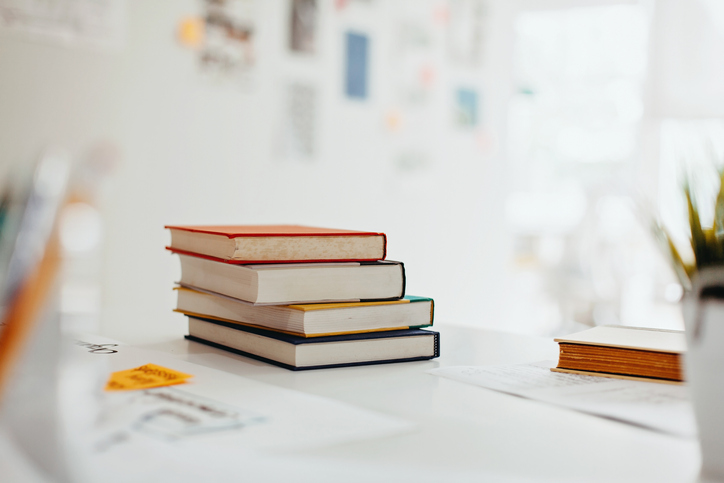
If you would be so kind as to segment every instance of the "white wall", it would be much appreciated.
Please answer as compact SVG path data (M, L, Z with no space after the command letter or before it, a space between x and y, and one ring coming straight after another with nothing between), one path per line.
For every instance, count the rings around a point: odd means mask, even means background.
M177 260L162 248L168 241L164 223L292 223L385 231L389 237L389 257L406 262L409 293L435 297L438 324L453 322L515 330L524 326L504 304L521 299L515 278L510 276L510 239L504 221L504 197L518 181L504 158L508 102L513 85L511 73L517 11L621 3L617 0L491 0L485 27L484 63L478 68L462 67L448 60L444 28L434 14L446 2L390 0L352 3L344 12L336 11L333 0L320 0L318 53L310 58L288 52L289 1L256 0L256 43L257 61L249 87L210 80L200 74L196 53L179 45L175 34L181 18L201 13L200 0L127 0L126 44L117 53L24 36L0 34L0 175L12 165L29 161L48 143L65 146L80 160L98 141L109 140L121 149L122 159L102 194L100 206L104 219L102 333L131 341L181 335L185 329L183 317L170 311L175 304L171 287L178 274ZM649 84L636 179L645 192L656 192L660 118L673 117L721 117L720 63L722 10L714 0L701 0L689 8L669 0L655 1ZM298 78L314 84L320 93L315 155L311 163L280 159L277 154L283 120L285 86ZM427 27L433 40L426 58L435 69L436 79L426 108L404 108L396 91L402 70L396 51L401 19L410 17ZM346 99L343 92L344 33L350 29L370 34L370 98L363 102ZM456 87L475 87L481 97L481 131L456 128L452 120L453 97ZM427 167L401 169L398 156L411 150L427 155ZM402 128L394 133L385 126L385 115L396 109L403 114ZM491 144L483 150L477 140L483 130ZM706 28L696 29L703 17L709 19Z
M506 191L500 145L503 141L511 43L511 13L502 1L491 3L484 67L477 70L453 67L445 61L443 29L433 26L437 46L434 55L439 77L422 131L390 133L383 120L396 101L389 81L396 69L390 54L397 24L394 19L401 2L372 2L338 14L330 1L321 1L319 54L310 60L287 53L288 2L258 1L257 64L251 89L209 81L199 75L195 53L179 46L174 35L179 19L200 10L196 1L128 1L126 47L113 54L25 39L0 39L0 157L4 165L32 158L47 142L64 145L79 157L98 140L109 139L122 149L122 160L100 202L105 224L102 332L129 341L183 334L184 318L171 312L175 302L171 284L178 275L177 260L162 249L169 239L162 225L172 223L291 223L385 231L389 238L389 257L406 262L409 293L435 297L438 323L461 322L502 327L505 323L498 308L507 249L503 226L502 196ZM317 144L318 154L311 163L282 162L273 155L283 109L280 98L285 83L294 78L312 79L322 91ZM369 33L371 40L371 98L365 102L346 100L343 95L343 34L350 27ZM474 134L452 127L452 96L457 85L478 87L482 100L482 119L496 147L486 152L477 147ZM405 172L395 164L397 154L413 145L431 154L429 168ZM431 12L435 2L415 2L417 8Z

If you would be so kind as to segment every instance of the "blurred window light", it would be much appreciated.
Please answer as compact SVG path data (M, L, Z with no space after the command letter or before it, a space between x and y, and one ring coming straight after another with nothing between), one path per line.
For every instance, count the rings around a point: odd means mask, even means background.
M97 248L100 243L102 235L102 222L100 214L93 206L82 202L74 202L65 207L61 215L60 226L60 236L62 247L69 252L84 252Z
M670 283L666 285L664 295L665 300L670 303L676 303L680 301L684 293L683 288L680 284L676 283Z
M652 11L643 4L626 3L555 9L522 11L515 20L513 63L513 91L508 108L507 146L510 176L515 185L505 204L505 219L514 240L514 260L519 262L512 280L535 273L540 278L539 311L549 304L559 309L539 329L562 333L576 330L583 324L614 323L646 317L651 304L651 267L646 263L632 264L628 261L649 248L640 241L643 232L633 214L631 200L620 193L620 179L632 171L639 146L639 133L644 115L643 91L647 73L648 41ZM630 288L634 295L626 299L622 294Z
M562 165L608 162L627 162L633 157L636 147L636 135L643 112L642 89L646 71L648 24L647 11L642 5L631 4L571 8L551 11L533 11L520 14L515 24L516 48L514 55L514 80L516 87L509 110L510 157L522 164L543 163L555 171Z
M506 199L505 208L505 216L509 229L516 235L530 235L534 234L557 235L567 233L578 226L586 211L587 201L584 193L574 185L554 191L520 191L511 193Z
M719 178L716 171L724 168L724 119L680 119L668 118L661 121L658 203L660 217L679 247L688 245L688 212L683 190L684 183L689 181L698 208L702 223L706 226L712 226L714 201L719 188Z

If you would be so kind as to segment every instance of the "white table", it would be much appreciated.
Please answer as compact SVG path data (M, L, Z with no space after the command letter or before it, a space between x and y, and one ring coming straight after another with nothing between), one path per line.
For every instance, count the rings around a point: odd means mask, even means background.
M522 481L681 482L695 480L699 461L697 442L665 435L625 424L495 392L426 374L427 370L440 366L504 364L557 358L557 344L548 339L441 324L435 327L441 334L441 357L432 361L294 372L203 345L179 339L142 346L170 354L188 361L279 386L334 399L416 422L420 429L414 433L309 451L310 457L346 462L351 466L392 465L403 474L409 469L411 481L421 470L441 481L494 481L518 478ZM327 481L322 471L318 481Z

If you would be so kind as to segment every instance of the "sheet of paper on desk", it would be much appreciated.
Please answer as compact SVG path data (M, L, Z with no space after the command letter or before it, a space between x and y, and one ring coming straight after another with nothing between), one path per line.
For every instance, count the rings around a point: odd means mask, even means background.
M65 385L77 389L67 396L70 420L83 421L95 406L96 417L89 430L93 435L93 451L112 452L121 447L151 440L163 441L171 452L174 447L231 447L239 451L307 449L334 444L386 436L411 430L415 425L401 419L362 409L333 400L263 383L181 360L159 352L134 347L95 337L85 336L69 351L76 364L68 364L71 378L75 377L75 383ZM102 387L111 372L141 365L151 363L195 376L182 385L135 391L103 392ZM96 367L96 375L89 375L89 367ZM85 382L86 400L82 391L77 390Z
M556 365L554 360L527 364L488 366L467 366L445 367L432 370L428 373L462 382L499 391L633 424L678 436L691 437L696 435L695 421L686 386L616 379L551 372L550 368Z

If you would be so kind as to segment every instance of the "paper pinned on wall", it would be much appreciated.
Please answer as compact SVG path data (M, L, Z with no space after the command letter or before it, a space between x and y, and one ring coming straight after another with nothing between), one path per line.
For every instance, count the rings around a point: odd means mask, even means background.
M437 83L438 77L438 71L436 59L434 54L436 49L435 35L429 24L407 10L403 10L399 15L395 31L394 46L392 50L390 71L395 96L400 104L404 107L423 107L428 104L432 96L432 92Z
M178 29L178 39L181 44L192 49L199 49L203 46L205 38L205 30L206 24L204 19L200 17L189 16L180 21Z
M345 89L346 96L353 99L363 100L368 97L369 45L369 39L367 35L361 33L351 32L346 32L346 38Z
M402 127L404 123L404 117L402 113L399 109L389 109L385 115L384 118L385 127L391 132L395 132L399 131Z
M369 6L374 2L371 0L335 0L334 2L335 8L337 12L341 12L345 10L349 7L354 5Z
M450 60L454 63L468 67L476 67L482 64L484 60L483 56L485 45L485 30L488 12L487 2L483 0L450 0L448 8L447 36L447 50Z
M254 41L256 26L256 7L255 0L201 0L204 10L202 34L199 50L199 62L203 73L213 78L233 80L242 85L246 85L250 83L256 60L256 53ZM183 20L180 29L183 33L184 25Z
M394 160L395 167L401 172L411 173L414 172L422 172L430 168L431 162L429 155L422 151L418 150L411 150L413 149L400 152Z
M441 36L444 32L442 22L446 17L446 5L439 2L430 9L431 5L422 8L417 2L397 2L391 9L391 23L395 26L391 40L386 71L390 81L390 104L400 112L400 116L404 121L404 129L396 129L395 149L396 153L391 159L396 170L407 175L420 175L430 171L435 162L437 138L440 134L440 118L434 100L444 77L441 70Z
M290 32L289 43L290 49L294 52L312 54L316 51L316 44L318 9L316 0L293 0L291 7Z
M458 88L455 93L455 107L454 112L455 124L460 127L472 127L478 125L479 114L478 111L478 94L476 90L465 88Z
M0 34L27 36L67 45L78 45L105 50L118 50L124 46L126 23L125 11L126 5L125 0L54 0L34 1L0 0Z
M302 161L307 162L312 160L315 155L315 146L318 104L317 88L312 82L292 81L287 84L283 102L280 126L281 130L281 141L278 145L278 153L281 160Z
M556 365L556 361L543 361L538 363L492 366L470 366L446 367L427 371L431 374L478 386L591 414L608 418L683 437L693 437L697 434L693 411L686 386L655 383L551 372L550 368Z

